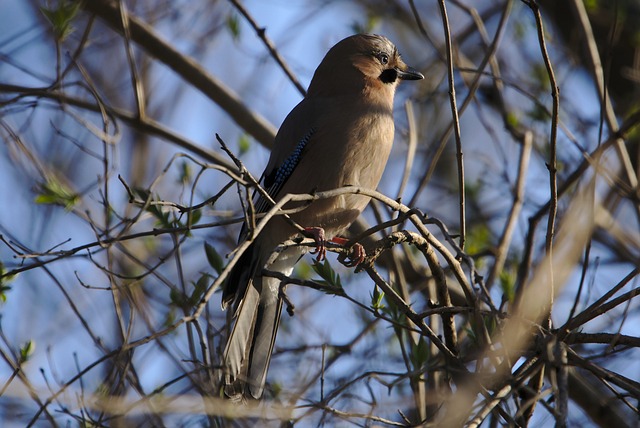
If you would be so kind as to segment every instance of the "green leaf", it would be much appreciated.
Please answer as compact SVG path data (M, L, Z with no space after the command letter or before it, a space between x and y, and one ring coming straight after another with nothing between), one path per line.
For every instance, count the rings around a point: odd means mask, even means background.
M160 200L154 197L150 202L146 209L156 220L156 224L160 227L167 228L171 228L176 226L175 222L171 220L168 212L164 212L161 205L153 203L155 201Z
M541 88L549 88L550 84L549 75L544 63L540 62L541 63L534 64L530 69L530 74L534 81L539 84Z
M478 346L481 344L478 340L478 336L477 336L473 326L468 326L470 327L465 327L464 329L467 335L470 339L474 346Z
M192 176L191 167L189 163L183 160L180 166L180 173L179 182L183 184L183 185L187 185L190 181Z
M426 341L421 336L417 343L411 345L411 360L414 365L414 369L418 370L424 367L427 363L430 357L429 347Z
M197 224L200 220L202 215L202 213L200 209L197 210L189 211L190 219L188 219L188 221L189 225L193 225Z
M513 303L515 296L515 291L516 275L512 271L508 269L504 269L499 276L499 281L504 297L508 302Z
M371 294L371 308L375 310L381 310L385 308L385 306L382 301L385 296L384 292L383 292L379 289L377 285L375 285L372 293Z
M518 41L522 41L526 36L528 33L528 29L526 25L519 21L513 23L513 35L514 39Z
M111 395L109 386L108 385L104 383L100 383L95 389L94 394L95 395L99 397L108 397Z
M472 225L468 233L465 250L469 254L474 255L482 252L492 246L492 239L493 237L492 232L488 226L484 223ZM479 259L476 265L479 268L483 267L483 263L482 259Z
M356 21L352 23L351 27L354 33L373 33L378 26L381 20L379 15L368 14L365 22L364 23Z
M251 146L251 141L248 135L246 134L242 134L239 139L238 141L239 155L242 155L249 151L249 150Z
M496 317L491 315L487 315L482 317L485 325L490 336L493 336L496 331L498 326L498 322Z
M509 125L515 128L516 127L519 125L519 119L517 114L513 112L508 112L506 120L508 124Z
M333 269L327 259L323 263L315 261L312 267L315 272L324 280L322 281L317 281L317 282L336 287L343 288L340 277Z
M381 311L396 323L402 325L406 325L407 321L406 315L404 314L393 300L393 299L386 298L386 295L383 295L385 304L382 304Z
M176 312L175 308L170 308L170 309L167 314L164 323L163 323L165 327L169 327L173 325L174 324L177 317L176 316Z
M15 279L16 275L7 275L7 271L3 263L0 260L0 301L6 302L7 298L7 292L11 290L11 286L6 285L11 282Z
M469 327L465 329L467 332L467 334L473 343L478 346L481 344L480 338L484 335L478 334L479 328L485 328L491 337L495 333L498 326L497 318L491 315L482 315L481 317L484 327L478 326L478 325L474 318L470 320Z
M172 220L170 217L170 213L163 211L162 205L155 202L162 201L157 195L153 196L148 189L140 188L134 188L133 192L143 203L149 202L145 210L153 216L156 220L156 225L159 227L166 228L179 227L181 226L177 220Z
M5 304L8 298L7 295L7 292L11 290L12 287L7 285L0 285L0 301Z
M55 36L58 42L64 41L75 30L72 25L72 22L76 17L80 8L81 2L79 1L72 1L60 0L56 8L49 8L41 7L40 10L51 25Z
M584 0L585 9L586 9L588 13L593 14L597 13L599 8L598 0Z
M212 246L206 242L204 244L205 253L209 264L219 275L224 268L224 264L222 258L213 246Z
M230 14L227 19L226 24L228 29L231 34L232 38L236 41L239 40L241 31L240 28L240 22L238 16L235 14Z
M39 189L40 193L35 197L34 202L38 204L51 204L63 206L68 212L80 201L80 196L62 182L54 178L50 178L47 182L41 184Z
M150 191L147 189L136 187L132 189L133 193L140 199L143 201L147 201L150 197Z
M209 286L210 276L206 274L202 274L198 281L194 285L194 290L189 300L190 306L194 306L198 304Z
M549 115L547 111L543 106L537 103L526 113L528 117L534 121L539 122L546 123L547 120L549 120Z
M175 289L171 289L170 294L170 298L171 304L172 304L178 307L184 307L186 300L185 296L182 293Z
M310 280L313 273L313 272L312 268L310 264L306 262L300 262L295 265L295 276L300 278L304 280Z
M25 344L24 343L20 349L19 355L20 363L24 363L28 361L28 360L34 352L35 350L35 342L31 340L28 340Z

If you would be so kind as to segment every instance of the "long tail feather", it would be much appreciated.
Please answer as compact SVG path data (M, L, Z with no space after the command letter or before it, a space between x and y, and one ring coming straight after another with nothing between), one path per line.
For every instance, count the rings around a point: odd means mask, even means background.
M243 293L242 298L236 297L234 318L235 322L224 352L224 391L226 396L233 400L243 400L250 397L258 400L263 395L267 373L274 347L282 309L282 300L280 296L280 280L261 275L261 267L265 262L265 256L260 254L259 246L251 248L250 257L244 258L235 268L229 278L240 281L231 285L236 293ZM297 248L284 251L270 267L274 271L281 272L286 275L290 275L295 264L305 251Z

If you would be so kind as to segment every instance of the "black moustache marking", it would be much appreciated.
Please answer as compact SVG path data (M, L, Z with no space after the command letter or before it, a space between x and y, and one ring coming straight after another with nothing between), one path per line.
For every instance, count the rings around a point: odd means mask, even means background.
M396 81L398 77L398 72L394 69L386 69L380 74L379 78L382 82L386 84L395 82Z

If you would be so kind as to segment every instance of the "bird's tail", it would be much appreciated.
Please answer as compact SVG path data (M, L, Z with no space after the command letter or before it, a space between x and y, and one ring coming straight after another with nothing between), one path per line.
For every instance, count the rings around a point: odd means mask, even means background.
M230 279L234 278L246 281L246 287L242 287L243 284L233 284L239 288L235 292L244 292L244 296L238 303L234 315L235 321L224 352L224 394L234 401L249 398L259 399L263 393L272 352L274 346L282 308L282 300L279 296L280 281L274 278L263 277L258 273L261 269L254 267L248 269L242 262L236 268L245 275L231 275ZM261 263L253 261L257 266Z

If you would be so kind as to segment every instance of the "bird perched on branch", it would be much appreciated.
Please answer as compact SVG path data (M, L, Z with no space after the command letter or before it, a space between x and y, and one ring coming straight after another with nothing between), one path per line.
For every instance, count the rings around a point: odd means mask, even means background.
M400 80L417 80L425 77L404 63L392 42L383 36L360 34L348 37L331 48L315 71L306 96L289 114L278 131L270 159L262 177L263 187L275 202L286 194L306 194L350 186L357 186L375 190L383 173L394 140L393 102L396 88ZM267 372L276 337L282 306L280 280L263 274L263 268L290 276L296 263L307 250L303 247L293 247L281 252L270 266L265 265L276 247L298 233L289 221L280 216L272 218L234 266L225 285L222 300L223 310L233 303L234 324L224 352L224 394L233 400L259 399L264 391ZM318 257L323 257L323 240L332 238L345 229L358 217L370 200L367 196L346 194L312 202L299 212L290 215L291 219L316 238ZM253 204L258 212L267 211L272 205L260 195ZM245 225L241 239L249 234ZM357 262L363 255L357 255L352 258Z

